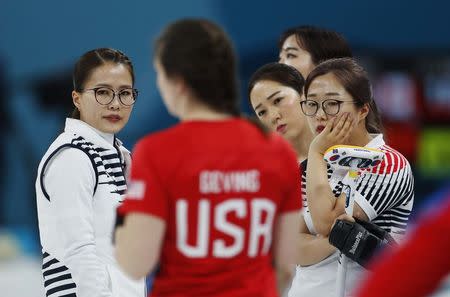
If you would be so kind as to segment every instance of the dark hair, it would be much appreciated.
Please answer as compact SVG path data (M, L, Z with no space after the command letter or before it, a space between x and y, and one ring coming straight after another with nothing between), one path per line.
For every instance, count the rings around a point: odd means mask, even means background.
M118 50L110 48L99 48L87 52L81 56L75 64L72 79L73 77L73 89L78 92L83 91L85 83L89 78L93 71L100 66L108 63L121 64L125 65L128 69L130 73L132 80L133 85L134 83L134 71L133 66L130 59L122 52ZM74 109L71 114L71 118L79 119L80 117L79 109L75 108Z
M281 51L284 43L289 36L295 35L298 44L311 55L312 62L316 65L326 60L334 58L353 57L350 47L344 37L337 32L322 28L311 26L299 26L297 27L289 28L281 34L279 41L279 50Z
M276 82L293 89L301 96L303 93L303 89L305 81L303 77L300 72L293 67L282 63L273 62L264 65L257 70L251 77L249 83L247 93L250 101L250 94L255 85L260 81L266 80Z
M308 76L306 80L304 89L306 98L308 93L311 82L317 77L331 73L335 76L338 81L353 98L357 107L360 108L367 104L369 105L369 112L366 118L365 124L366 128L369 133L380 133L382 130L382 125L379 111L373 97L371 85L367 74L365 70L351 58L341 58L337 59L331 59L321 63L313 69L313 70Z
M217 25L207 20L201 19L185 19L169 24L157 39L155 43L155 57L161 64L168 77L179 77L183 79L198 99L215 110L233 115L239 115L239 107L238 88L236 76L236 59L232 44L226 33Z

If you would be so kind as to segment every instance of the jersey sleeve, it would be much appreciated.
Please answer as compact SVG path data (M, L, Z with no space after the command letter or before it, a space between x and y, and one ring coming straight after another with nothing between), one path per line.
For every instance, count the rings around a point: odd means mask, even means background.
M63 260L71 272L77 287L77 296L81 297L98 296L112 296L110 280L107 269L97 256L94 226L93 195L96 182L96 177L90 158L80 149L68 148L57 154L47 168L44 179L44 183L50 198L50 214L55 223L51 230L55 230L54 241L61 245L64 252Z
M118 214L123 216L131 212L138 212L156 216L166 221L168 218L168 195L160 177L152 162L152 158L158 157L151 154L146 150L145 143L139 142L133 151L132 155L133 157L131 169L131 176L125 201L118 209Z
M280 213L288 212L293 211L300 210L302 206L301 181L301 176L299 167L296 156L294 152L291 148L287 146L284 153L286 162L286 171L285 169L286 177L286 193L284 198L280 207Z
M443 279L450 271L450 259L447 255L450 248L450 210L450 198L449 196L446 208L435 217L429 218L422 222L415 232L404 243L398 250L390 250L382 259L379 263L375 263L373 267L373 272L368 279L359 290L358 297L399 296L407 296L412 297L427 296L435 290Z
M364 211L370 220L372 220L385 211L405 202L404 199L410 199L413 195L413 177L410 165L406 159L400 153L393 151L386 151L384 159L378 166L368 171L363 172L360 177L357 184L355 200Z

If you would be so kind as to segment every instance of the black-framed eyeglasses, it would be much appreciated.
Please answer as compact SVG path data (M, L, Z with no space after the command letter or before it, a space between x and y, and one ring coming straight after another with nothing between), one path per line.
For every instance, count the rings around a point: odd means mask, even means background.
M94 91L94 95L97 102L102 105L109 105L114 99L117 94L119 100L123 105L128 106L132 106L136 101L138 94L138 90L133 88L125 88L120 90L116 92L112 89L108 87L98 87L90 89L85 89L82 91Z
M322 109L327 115L332 116L338 114L340 110L340 106L344 103L356 103L352 100L346 100L348 101L333 99L327 99L322 101L321 105ZM312 116L316 115L319 109L319 102L318 102L314 100L306 99L308 100L301 101L300 103L302 111L306 116Z

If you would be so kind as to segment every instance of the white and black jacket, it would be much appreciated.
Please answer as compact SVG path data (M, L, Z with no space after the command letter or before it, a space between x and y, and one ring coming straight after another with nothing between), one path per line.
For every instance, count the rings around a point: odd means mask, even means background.
M114 248L112 244L113 228L115 217L115 210L123 199L126 189L126 173L130 165L130 154L113 135L100 132L82 121L74 119L67 119L64 132L53 142L39 164L36 186L36 193L40 235L43 257L43 279L47 296L110 297L143 297L145 293L144 281L132 281L120 271L114 257Z

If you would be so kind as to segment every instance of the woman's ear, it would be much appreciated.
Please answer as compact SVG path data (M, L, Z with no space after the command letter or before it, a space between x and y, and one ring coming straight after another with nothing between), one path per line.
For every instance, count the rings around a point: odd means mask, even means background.
M80 100L81 100L80 95L78 92L74 91L72 91L72 95L73 103L78 110L80 110L81 103Z
M359 122L364 121L365 121L366 118L370 111L370 108L369 103L365 103L361 109L359 111Z

